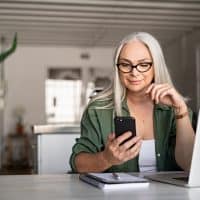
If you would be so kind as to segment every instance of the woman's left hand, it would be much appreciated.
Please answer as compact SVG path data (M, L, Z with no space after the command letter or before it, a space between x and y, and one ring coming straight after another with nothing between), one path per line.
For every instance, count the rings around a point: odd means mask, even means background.
M152 100L154 100L156 104L160 103L163 104L177 108L185 107L186 105L183 99L179 93L178 93L174 87L168 84L156 84L154 83L150 85L146 91L146 94L149 94Z

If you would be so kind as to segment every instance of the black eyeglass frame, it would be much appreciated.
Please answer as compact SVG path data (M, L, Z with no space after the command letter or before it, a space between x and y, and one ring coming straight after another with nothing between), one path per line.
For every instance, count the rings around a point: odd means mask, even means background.
M123 72L124 73L128 73L132 72L135 67L137 71L141 73L142 73L146 72L150 70L153 64L153 62L142 62L144 63L139 63L135 65L131 64L133 63L128 63L126 64L130 64L131 67L130 70L131 71L125 72L120 69L120 64L123 64L121 63L117 63L116 66L118 67L119 71ZM140 64L149 64L150 66L147 70L143 71L138 70L138 65L142 65Z

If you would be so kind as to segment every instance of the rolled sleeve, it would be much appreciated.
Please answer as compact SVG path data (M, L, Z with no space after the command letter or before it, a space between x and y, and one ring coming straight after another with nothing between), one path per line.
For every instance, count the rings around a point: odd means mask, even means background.
M77 156L80 152L95 153L101 151L102 145L102 137L100 133L100 127L98 117L95 111L96 110L92 108L88 108L84 113L81 122L81 137L76 139L76 142L72 149L72 153L70 159L70 164L73 172L76 172L75 160L76 154Z

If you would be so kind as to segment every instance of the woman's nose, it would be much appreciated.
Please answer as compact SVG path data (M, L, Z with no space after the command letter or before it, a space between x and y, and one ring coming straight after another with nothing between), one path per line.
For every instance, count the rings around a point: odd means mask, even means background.
M136 76L140 74L140 72L137 72L139 71L135 68L133 68L131 72L132 77L133 76Z

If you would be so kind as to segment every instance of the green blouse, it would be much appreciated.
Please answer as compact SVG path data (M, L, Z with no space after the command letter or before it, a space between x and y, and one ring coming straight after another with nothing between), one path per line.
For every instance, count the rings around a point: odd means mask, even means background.
M108 135L109 134L114 131L114 117L115 117L113 108L108 109L97 108L102 105L106 103L94 102L88 106L84 113L82 117L81 124L81 137L77 139L75 144L72 149L72 153L70 159L70 164L73 172L76 172L76 169L74 161L76 155L81 152L95 153L103 150L105 146ZM176 162L175 157L176 126L176 122L174 114L173 108L165 105L155 104L154 109L154 131L155 143L156 163L157 171L175 171L180 169ZM122 164L113 166L105 172L139 172L138 159L138 155L137 157L126 162ZM122 105L122 112L123 116L130 116L130 114L125 100ZM192 120L192 113L190 110L190 117ZM137 127L137 121L136 124Z

